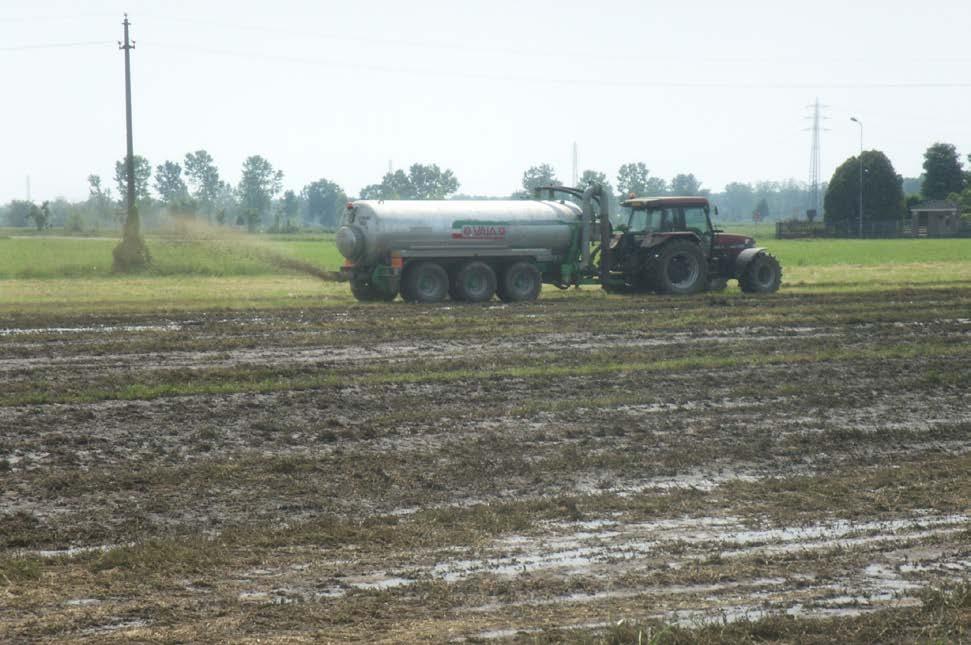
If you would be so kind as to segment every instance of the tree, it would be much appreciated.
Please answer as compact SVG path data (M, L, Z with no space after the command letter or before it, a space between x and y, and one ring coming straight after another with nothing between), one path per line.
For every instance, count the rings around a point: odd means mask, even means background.
M238 188L241 204L246 216L247 227L251 232L255 231L264 214L268 211L273 198L280 190L282 186L283 173L277 170L265 159L258 155L247 157L243 164L242 173Z
M182 167L177 163L170 161L165 161L164 163L156 167L155 182L155 186L156 190L163 202L170 206L184 203L188 196L188 189L185 182L182 178Z
M924 179L921 190L924 199L933 200L942 200L952 193L959 193L964 189L965 178L958 154L954 145L942 143L935 143L926 150L924 157Z
M903 190L906 195L919 194L921 190L925 177L922 175L919 177L904 177L902 186Z
M650 176L645 185L644 195L663 195L668 193L669 189L666 181L660 177Z
M289 231L293 225L292 223L296 218L299 207L299 201L296 194L291 189L284 192L281 205L281 209L285 220L284 224L285 228Z
M412 164L407 174L401 170L385 174L381 183L365 186L360 192L361 199L398 199L402 200L419 199L444 199L458 189L459 183L451 170L447 169L443 171L436 165Z
M8 225L15 227L21 227L28 226L31 216L32 209L36 208L33 202L21 200L13 200L9 203L8 210Z
M149 202L151 198L148 185L152 175L152 168L148 160L139 155L134 155L135 197L135 202ZM115 179L119 194L119 201L126 204L127 194L127 182L126 157L115 163Z
M382 179L381 183L369 185L365 187L359 192L362 199L377 199L406 200L415 199L414 187L411 183L409 177L401 170L396 170L398 171L386 173Z
M605 174L606 173L590 170L585 170L579 178L577 188L581 190L595 184L599 184L603 186L612 192L612 187Z
M753 221L758 222L762 221L770 216L770 211L767 198L763 196L759 200L753 212Z
M947 201L954 203L958 206L960 213L965 214L971 213L971 185L969 185L960 193L952 193L947 197ZM912 204L908 204L909 207Z
M460 185L452 170L448 169L442 171L437 164L424 165L415 163L409 169L408 178L411 184L416 199L432 199L437 200L444 199L457 191Z
M738 182L733 182L726 185L725 189L720 198L720 203L722 214L731 219L744 219L755 210L755 196L752 186L746 183Z
M198 202L202 210L208 214L212 213L215 208L225 184L220 178L219 172L215 165L211 156L206 150L198 150L198 151L186 154L184 159L185 173L193 189L192 195Z
M905 212L905 200L902 188L903 179L895 171L890 161L882 151L870 150L862 153L864 171L863 194L863 219L869 221L892 221L901 219ZM844 161L835 171L828 185L824 200L824 219L827 224L846 227L853 231L859 219L860 161L859 157L852 157Z
M49 202L45 201L39 209L35 204L30 204L30 207L28 215L29 219L33 220L37 230L40 231L47 227L50 219L50 215Z
M215 218L218 224L230 223L237 220L241 210L235 189L225 181L219 181L216 191L215 203L210 206L215 213Z
M89 191L88 204L89 208L94 212L98 220L106 223L114 220L114 214L112 204L112 200L109 188L103 188L100 176L92 174L88 176Z
M621 165L618 170L617 179L617 187L620 195L623 199L632 194L635 196L643 196L647 194L646 188L649 175L649 170L643 162L635 162Z
M664 195L667 191L667 183L662 178L651 176L647 167L643 162L634 162L622 165L618 170L617 179L617 188L621 197L626 198L632 193L636 196Z
M532 166L525 171L522 178L522 184L523 192L518 194L528 197L532 197L534 189L541 186L556 185L560 185L560 181L556 176L552 166L544 163L538 166Z
M315 221L327 228L332 228L337 225L341 211L347 201L347 197L339 185L326 179L322 178L305 186L301 192L301 196L306 205L306 219L311 222Z
M708 192L701 189L701 182L697 180L693 174L678 174L670 181L670 192L675 195L684 196L693 196L706 194Z

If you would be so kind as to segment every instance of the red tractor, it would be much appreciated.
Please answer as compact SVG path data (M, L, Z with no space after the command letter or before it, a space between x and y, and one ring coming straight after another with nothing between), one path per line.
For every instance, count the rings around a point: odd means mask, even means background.
M742 291L754 293L768 293L777 291L781 284L782 272L779 262L763 248L756 247L754 239L746 236L727 234L711 226L709 201L703 197L650 197L629 199L621 203L620 221L611 231L608 258L609 272L602 280L605 289L612 291L654 291L673 294L689 294L709 290L723 290L730 279L737 279Z

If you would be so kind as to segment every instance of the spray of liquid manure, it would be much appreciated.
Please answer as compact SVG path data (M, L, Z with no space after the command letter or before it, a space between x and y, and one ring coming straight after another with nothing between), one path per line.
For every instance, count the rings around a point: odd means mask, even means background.
M279 269L307 274L324 281L338 281L339 272L329 271L309 262L294 257L274 248L271 241L260 239L232 229L214 226L190 216L169 215L163 223L162 233L176 240L203 245L213 252L227 255Z

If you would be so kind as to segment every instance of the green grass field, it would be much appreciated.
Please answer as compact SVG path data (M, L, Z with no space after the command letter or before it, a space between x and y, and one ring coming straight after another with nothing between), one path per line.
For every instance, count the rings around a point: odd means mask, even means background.
M342 261L330 235L253 236L240 234L218 239L180 239L170 236L149 237L147 241L154 260L150 272L134 277L111 274L111 252L117 241L109 238L18 236L0 237L0 312L48 312L84 310L117 311L217 308L235 309L353 303L345 285L323 282L318 278L278 267L279 257L298 260L325 271L336 271ZM779 258L784 270L783 289L806 291L858 291L971 284L971 239L832 240L776 240L763 236L760 240ZM548 287L543 297L559 297L557 290Z
M248 238L241 236L235 239L219 240L176 240L168 238L148 238L147 242L153 258L151 274L161 276L245 276L280 273L269 258L273 254L305 261L325 270L336 270L342 262L331 237L314 236L303 239ZM112 250L118 241L108 238L38 237L0 239L0 279L94 278L111 276Z

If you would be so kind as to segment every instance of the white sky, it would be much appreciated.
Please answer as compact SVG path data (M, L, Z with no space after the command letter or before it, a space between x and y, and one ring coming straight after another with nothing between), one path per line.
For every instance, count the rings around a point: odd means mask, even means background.
M526 167L549 161L564 181L570 178L573 141L579 145L580 167L604 170L613 182L620 163L640 160L666 180L678 172L694 172L709 189L720 190L729 181L809 179L810 142L806 106L819 96L830 119L822 139L822 177L828 179L836 165L859 149L859 130L848 118L857 114L865 124L865 147L883 149L903 176L919 175L924 149L937 140L956 144L963 157L971 151L971 49L967 46L971 3L965 0L688 1L618 0L541 2L533 0L298 1L250 2L1 0L0 19L0 202L24 197L29 174L34 200L86 197L86 175L97 172L112 187L113 163L124 155L123 55L117 48L124 10L132 19L135 150L156 165L202 147L213 155L225 178L235 184L244 157L260 153L285 173L285 187L297 189L320 176L336 181L350 193L379 180L391 159L396 168L423 161L454 169L465 193L501 195L515 190ZM106 44L71 48L14 49L22 46L93 41Z

